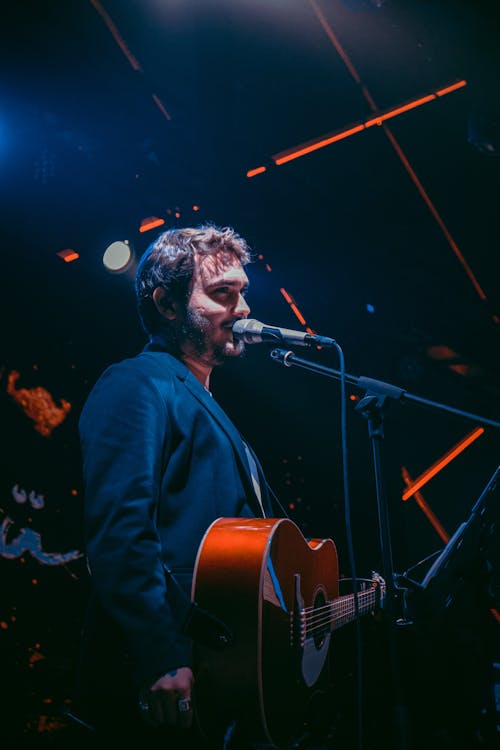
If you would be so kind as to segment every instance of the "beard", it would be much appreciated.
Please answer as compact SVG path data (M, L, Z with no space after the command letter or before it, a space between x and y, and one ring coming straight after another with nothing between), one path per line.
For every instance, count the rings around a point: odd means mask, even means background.
M189 348L199 357L207 363L213 366L221 365L229 359L235 358L243 355L245 350L245 344L241 341L234 342L234 340L224 342L219 344L210 340L210 335L212 331L211 324L209 320L195 310L188 307L179 329L180 339L183 345L188 344Z

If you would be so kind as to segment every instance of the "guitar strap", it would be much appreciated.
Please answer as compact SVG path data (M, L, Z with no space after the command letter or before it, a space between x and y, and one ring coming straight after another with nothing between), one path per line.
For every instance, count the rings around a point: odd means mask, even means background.
M242 439L243 444L246 454L250 469L253 487L259 503L262 515L265 519L266 516L262 500L262 494L258 476L258 472L256 463L247 444L245 440Z
M224 622L207 610L191 600L186 594L169 567L164 563L162 564L169 580L174 585L170 589L170 599L175 610L181 613L182 624L181 633L211 649L220 650L231 644L233 637L231 631Z
M290 516L285 509L279 500L276 494L266 479L266 485L269 493L272 499L272 501L275 507L275 510L279 510L282 515L280 516L292 520ZM277 515L279 516L279 512Z

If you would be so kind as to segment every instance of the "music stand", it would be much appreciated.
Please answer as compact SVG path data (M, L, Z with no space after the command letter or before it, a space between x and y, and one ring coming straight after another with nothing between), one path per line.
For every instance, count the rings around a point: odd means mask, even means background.
M417 596L420 604L417 608L418 618L428 625L436 623L457 600L466 580L470 578L471 572L479 567L483 568L485 575L491 572L486 569L492 565L488 555L494 548L496 534L500 518L500 497L495 503L495 494L499 494L500 486L500 464L485 486L466 521L461 523L442 551L427 571L420 585Z
M413 665L409 690L413 690L414 724L423 741L433 733L445 732L460 747L472 747L473 738L480 736L485 748L494 747L498 739L494 689L494 663L498 656L497 613L491 589L492 576L499 561L500 470L498 466L482 491L469 516L458 528L430 567L420 583L402 576L409 584L406 596L406 612L413 622Z

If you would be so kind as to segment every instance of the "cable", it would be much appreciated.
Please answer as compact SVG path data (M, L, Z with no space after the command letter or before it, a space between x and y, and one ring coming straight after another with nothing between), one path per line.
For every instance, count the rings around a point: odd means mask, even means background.
M357 711L357 747L362 750L363 742L362 720L363 714L362 681L362 666L363 658L361 632L361 627L357 594L358 589L352 532L348 468L347 429L347 406L345 372L345 361L343 351L339 344L335 340L335 346L339 354L340 370L341 416L341 433L344 503L344 509L348 555L354 594L356 641L357 663L357 683L356 687L357 699L356 703Z

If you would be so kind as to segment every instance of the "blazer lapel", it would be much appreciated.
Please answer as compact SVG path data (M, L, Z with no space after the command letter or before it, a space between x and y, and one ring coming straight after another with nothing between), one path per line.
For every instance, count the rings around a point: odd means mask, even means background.
M242 437L222 408L211 395L192 374L185 364L165 350L160 341L156 340L146 345L144 351L160 351L168 357L170 365L179 379L204 408L206 408L225 433L232 444L243 481L247 500L249 505L256 516L262 516L262 509L254 489L248 461L243 443ZM259 468L259 478L262 490L262 498L265 511L268 512L269 503L267 497L268 493Z
M191 393L210 413L229 438L235 452L236 457L244 482L247 499L252 511L258 516L262 516L262 509L254 490L248 461L240 434L222 408L210 394L189 371L184 381L185 385Z

